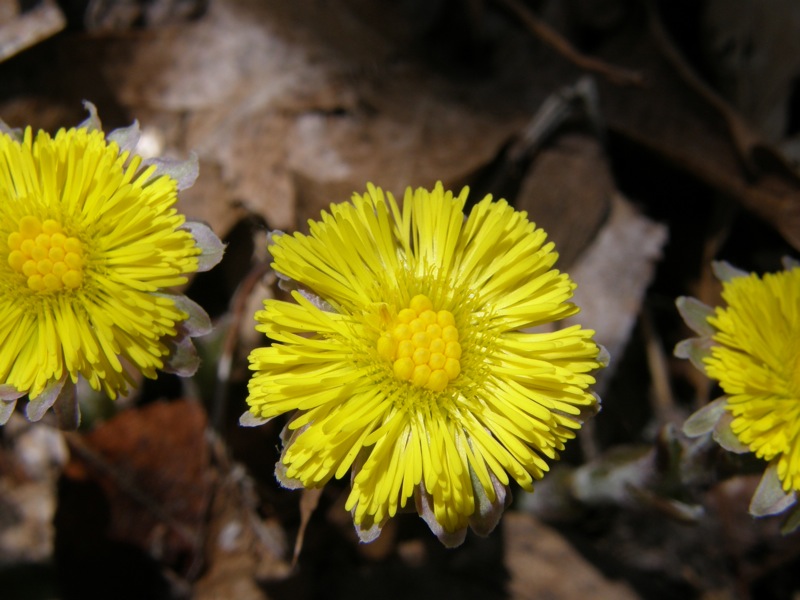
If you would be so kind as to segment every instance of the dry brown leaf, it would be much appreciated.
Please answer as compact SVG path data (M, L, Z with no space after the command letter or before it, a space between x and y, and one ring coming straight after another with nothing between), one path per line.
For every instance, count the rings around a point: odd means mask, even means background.
M508 512L502 521L505 544L506 567L510 576L508 587L509 597L514 600L571 600L575 598L584 598L616 600L633 600L639 597L626 583L610 581L588 562L554 530L525 513Z
M565 321L565 325L580 323L596 331L595 340L607 349L612 358L611 367L599 372L598 392L602 394L602 388L609 380L615 365L614 360L621 357L641 308L645 293L652 279L657 261L661 255L661 250L667 239L667 230L664 226L654 222L638 212L625 198L617 194L613 198L612 209L607 221L593 242L569 271L577 286L573 300L582 310L579 314Z
M613 179L601 144L592 136L577 134L566 134L557 138L554 143L539 154L523 180L517 199L516 208L527 211L530 219L547 232L550 240L555 242L559 257L558 267L564 269L570 266L596 235L603 221L608 215L615 190Z
M185 213L207 221L223 236L233 224L229 209L234 201L263 216L273 229L301 228L332 202L344 201L371 181L397 194L407 186L430 185L438 179L451 186L460 186L495 157L500 147L517 131L540 97L572 76L548 63L538 64L524 55L510 54L490 76L463 80L443 77L411 58L412 52L393 44L405 41L389 14L379 14L382 23L364 22L362 17L371 12L355 0L316 6L311 3L269 4L248 0L212 3L206 17L179 29L147 32L146 44L112 40L103 69L119 100L136 115L149 115L153 122L181 118L178 130L164 125L168 146L198 151L204 169L211 172L212 193L190 190L183 200ZM537 82L520 90L519 72L529 73Z
M25 11L21 10L24 3L13 0L0 0L0 61L4 60L62 30L66 24L66 20L60 8L54 0L42 0L31 7L25 5Z
M70 525L62 529L62 543L69 544L69 534L84 535L84 529L98 524L95 517L99 508L89 501L83 502L86 486L100 486L108 515L108 523L87 537L98 536L137 546L160 562L186 574L202 563L203 534L212 481L205 435L206 416L196 402L178 401L170 403L156 403L123 412L86 435L69 434L68 439L72 456L63 476L75 484L74 492L60 498L59 513Z

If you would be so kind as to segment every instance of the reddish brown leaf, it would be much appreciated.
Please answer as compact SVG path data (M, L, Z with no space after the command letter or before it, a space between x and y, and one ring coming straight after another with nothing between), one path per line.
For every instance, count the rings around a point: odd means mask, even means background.
M170 403L155 403L142 408L125 411L86 435L70 434L68 441L73 456L64 473L66 480L79 484L100 486L108 514L107 522L96 535L136 546L160 561L180 571L190 569L195 561L201 560L202 535L212 482L205 436L206 417L201 407L194 402L178 401ZM87 516L87 526L92 526L94 506L81 502L82 493L62 497L61 513L78 522Z

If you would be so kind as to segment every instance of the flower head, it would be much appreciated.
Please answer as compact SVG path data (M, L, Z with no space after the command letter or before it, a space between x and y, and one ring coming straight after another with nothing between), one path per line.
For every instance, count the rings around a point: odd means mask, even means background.
M366 194L353 196L351 203L334 204L319 222L309 222L310 233L274 236L270 249L277 274L294 282L293 301L267 300L256 318L273 345L251 352L250 412L242 420L254 425L284 413L294 413L284 434L284 450L275 473L289 487L318 487L351 471L351 490L346 503L362 540L374 540L384 522L414 499L417 509L435 533L449 546L462 542L468 524L481 534L492 530L509 499L507 488L512 479L528 491L580 426L584 415L596 409L597 400L587 389L594 381L589 372L601 366L591 332L575 326L553 332L528 332L529 328L559 320L578 312L569 301L575 284L552 267L557 257L544 232L504 201L494 202L488 195L465 216L466 188L457 197L437 184L433 190L407 191L401 208L392 196L370 185Z
M158 369L191 370L194 362L190 337L206 331L209 319L198 305L168 290L186 282L186 275L215 264L220 253L220 244L206 226L189 224L175 209L178 189L190 185L196 175L196 159L187 163L157 162L149 165L131 151L138 139L138 125L103 136L93 106L87 104L92 117L78 128L58 131L54 137L43 131L34 134L30 128L20 133L0 126L0 382L0 424L8 420L17 398L28 395L28 417L38 419L59 398L74 398L70 387L82 376L94 390L101 390L113 398L127 391L135 370L152 379Z
M725 396L705 407L688 420L685 429L692 436L711 431L722 446L737 452L749 451L770 463L763 485L781 488L766 491L778 504L767 506L757 496L750 508L754 514L770 514L784 509L794 501L795 494L800 488L800 268L794 265L781 272L758 275L737 270L724 263L715 263L715 271L723 282L722 296L726 306L710 308L693 299L679 298L678 307L687 322L700 336L683 342L676 347L676 356L689 358L723 389Z

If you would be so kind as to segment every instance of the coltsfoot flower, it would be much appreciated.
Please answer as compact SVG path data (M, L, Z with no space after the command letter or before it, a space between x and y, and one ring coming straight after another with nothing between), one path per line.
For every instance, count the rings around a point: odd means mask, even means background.
M186 282L188 274L212 267L221 257L221 243L206 225L188 222L175 209L178 190L190 186L197 175L197 162L145 161L133 152L139 137L138 124L103 135L94 107L87 102L90 118L79 127L55 133L11 130L0 121L0 383L0 424L7 422L18 398L28 396L27 417L37 421L54 403L64 425L76 425L78 417L73 387L79 376L112 398L128 392L134 370L154 379L158 368L189 375L198 365L191 337L207 332L211 325L204 311L186 297L168 291Z
M469 524L478 533L489 534L510 499L508 487L513 479L526 491L531 489L589 414L597 411L598 399L588 390L602 361L591 331L574 326L553 332L531 332L527 329L575 315L578 309L568 301L575 286L568 276L552 269L557 257L544 232L505 202L484 198L464 217L467 188L456 197L439 184L432 190L407 190L402 205L373 185L349 203L333 204L319 222L309 222L310 234L273 234L270 250L275 270L292 289L293 302L266 299L264 310L257 313L258 329L272 339L272 345L252 351L248 406L241 423L255 426L283 413L293 413L283 435L284 450L275 471L283 486L315 488L351 472L351 490L346 503L362 542L376 538L385 522L413 499L417 511L446 545L461 544Z
M695 437L709 433L725 448L734 452L751 452L769 464L750 506L750 512L757 516L780 513L795 503L800 486L800 265L787 261L785 271L760 275L739 271L726 263L713 263L714 272L723 284L722 296L726 306L711 308L692 298L681 297L677 301L678 309L686 322L700 336L679 343L675 350L676 356L689 359L710 378L718 382L725 395L704 407L687 420L683 430L690 436ZM797 515L786 524L792 529L798 524Z

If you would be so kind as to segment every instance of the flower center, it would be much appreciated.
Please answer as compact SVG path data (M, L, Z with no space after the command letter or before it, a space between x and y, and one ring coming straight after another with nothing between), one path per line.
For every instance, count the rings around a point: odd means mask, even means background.
M459 343L459 335L452 312L445 310L434 311L431 300L423 295L418 295L411 299L409 307L401 310L388 330L382 334L377 343L378 355L392 363L394 375L399 379L410 382L414 385L436 391L443 391L451 380L458 376L460 369L461 347Z
M61 224L51 218L42 222L37 218L29 215L22 218L19 223L19 230L8 235L8 244L10 251L8 262L12 269L26 276L28 288L38 292L50 292L66 289L76 289L82 284L83 278L82 268L84 263L83 246L77 237L67 237L63 232Z

